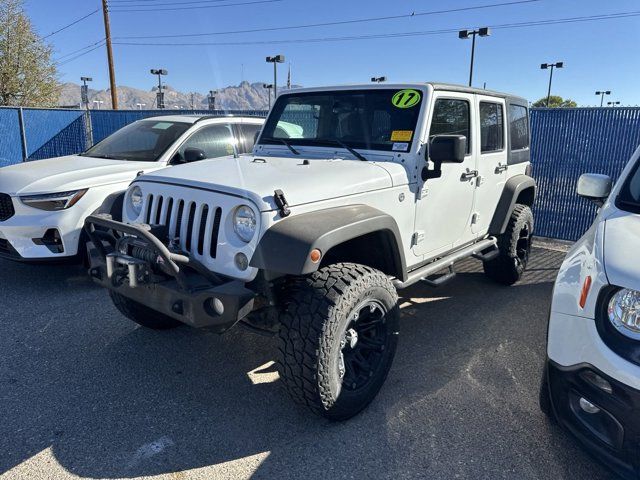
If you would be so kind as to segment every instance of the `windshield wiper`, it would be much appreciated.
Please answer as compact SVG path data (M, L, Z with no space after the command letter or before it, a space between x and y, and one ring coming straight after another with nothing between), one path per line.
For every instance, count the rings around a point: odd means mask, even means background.
M292 147L291 144L284 139L282 138L276 138L270 137L272 138L266 138L262 140L279 142L285 145L290 151L296 155L300 155L299 151Z
M353 148L349 146L340 140L335 138L331 139L318 139L319 141L324 142L333 143L340 146L348 151L357 158L362 161L368 161L366 157L365 157Z

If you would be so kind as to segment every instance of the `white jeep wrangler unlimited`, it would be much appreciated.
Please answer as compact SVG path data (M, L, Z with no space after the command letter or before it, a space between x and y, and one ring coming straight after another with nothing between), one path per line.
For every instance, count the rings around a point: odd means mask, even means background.
M386 378L396 350L400 316L396 291L419 281L434 287L454 277L453 263L468 256L482 260L487 277L506 285L518 281L528 261L533 224L531 209L536 185L530 175L528 101L510 95L452 85L424 83L419 84L348 86L287 91L277 98L252 153L176 167L137 177L125 194L122 224L105 215L89 216L85 225L90 238L90 275L108 290L117 309L132 320L149 328L167 328L183 324L224 332L239 322L280 336L280 376L292 398L330 419L346 419L358 413L374 398Z

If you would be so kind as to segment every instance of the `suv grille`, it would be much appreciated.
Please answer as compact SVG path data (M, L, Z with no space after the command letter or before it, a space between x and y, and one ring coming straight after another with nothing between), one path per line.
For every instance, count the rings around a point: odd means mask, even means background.
M159 195L148 195L144 217L146 224L167 225L170 239L178 238L181 249L197 257L205 257L216 258L219 229L222 215L222 208L218 206Z
M0 193L0 221L5 221L12 217L15 213L14 207L10 196L6 194Z

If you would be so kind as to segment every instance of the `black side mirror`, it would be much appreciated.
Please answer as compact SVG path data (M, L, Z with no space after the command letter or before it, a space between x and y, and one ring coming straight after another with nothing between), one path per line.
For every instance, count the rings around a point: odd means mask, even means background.
M184 162L189 163L194 162L206 159L206 153L202 150L197 148L189 147L184 150Z
M439 178L442 174L441 165L448 162L455 163L463 163L466 155L466 136L462 135L437 135L432 137L429 143L429 147L425 154L426 160L433 162L434 168L430 170L425 166L422 171L422 177L425 181L431 178Z

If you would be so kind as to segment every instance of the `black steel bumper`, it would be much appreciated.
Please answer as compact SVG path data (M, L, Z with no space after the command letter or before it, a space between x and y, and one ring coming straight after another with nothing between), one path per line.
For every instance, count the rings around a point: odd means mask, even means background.
M199 263L185 255L173 252L158 239L148 225L130 225L115 221L108 215L92 215L85 220L85 229L91 241L88 247L90 267L89 273L95 282L130 299L193 327L211 329L221 334L251 312L256 294L240 281L220 278L215 273L209 272ZM115 232L121 237L133 238L149 254L143 260L115 250L115 238L105 232Z
M590 452L615 472L624 478L637 480L640 476L640 392L606 375L590 364L585 364L569 367L563 367L548 359L547 366L548 381L553 409L556 417L561 425L571 431ZM585 399L599 410L589 413L580 405L580 399ZM611 389L611 394L594 380L594 374L607 382Z

